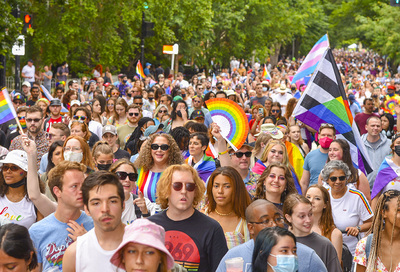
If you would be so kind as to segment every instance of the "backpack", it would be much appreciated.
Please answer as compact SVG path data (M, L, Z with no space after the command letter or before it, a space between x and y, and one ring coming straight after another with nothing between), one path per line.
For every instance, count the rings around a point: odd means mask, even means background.
M353 260L353 257L351 252L348 247L345 243L343 243L342 250L342 256L343 272L351 272Z

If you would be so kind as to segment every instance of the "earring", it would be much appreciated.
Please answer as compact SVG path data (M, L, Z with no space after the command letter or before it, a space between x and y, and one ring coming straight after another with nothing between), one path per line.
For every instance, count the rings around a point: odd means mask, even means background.
M382 230L384 230L385 226L385 219L383 219L383 226Z
M264 184L263 186L263 190L265 193L266 189L266 186Z

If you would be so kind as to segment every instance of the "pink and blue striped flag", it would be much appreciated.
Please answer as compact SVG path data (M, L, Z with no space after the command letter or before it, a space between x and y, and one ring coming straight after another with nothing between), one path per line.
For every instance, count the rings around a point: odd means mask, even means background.
M1 92L0 93L0 124L1 124L16 118L17 116L16 112L13 105L8 92L6 88L3 88Z
M309 53L298 70L296 74L293 78L292 80L292 84L296 82L313 73L316 68L318 63L322 57L329 45L328 35L326 33L314 46Z

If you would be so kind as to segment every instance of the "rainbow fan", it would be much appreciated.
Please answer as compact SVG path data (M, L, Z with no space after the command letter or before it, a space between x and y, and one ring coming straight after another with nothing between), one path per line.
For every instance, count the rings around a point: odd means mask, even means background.
M236 103L231 100L223 98L214 98L206 101L206 105L209 110L213 121L219 125L221 129L221 134L233 148L240 149L246 140L249 130L249 126L246 115L243 109Z

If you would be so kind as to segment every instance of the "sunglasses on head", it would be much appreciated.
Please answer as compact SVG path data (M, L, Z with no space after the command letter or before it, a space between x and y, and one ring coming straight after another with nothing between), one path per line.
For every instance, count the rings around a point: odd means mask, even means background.
M85 116L80 116L74 115L73 118L75 120L82 121L84 121L88 118Z
M327 127L334 128L334 125L329 123L321 123L320 128Z
M139 174L133 173L128 173L123 171L119 171L117 172L116 173L116 174L119 178L121 180L125 180L128 176L129 178L129 180L133 182L136 181L137 181L138 175Z
M137 116L135 117L139 116L139 113L128 113L129 116Z
M329 177L330 181L334 182L338 181L336 180L339 179L339 181L345 181L346 180L346 176L341 176L337 177L333 176L334 177Z
M3 165L2 167L2 171L8 171L9 169L14 172L19 170L20 168L18 166L14 165L8 166L10 165Z
M151 144L151 149L154 150L158 150L160 147L162 151L166 151L168 150L170 146L166 144L159 145L157 144Z
M194 191L196 186L195 183L186 183L178 182L174 182L173 181L172 186L175 191L181 191L183 187L183 184L185 184L185 187L186 191L191 192L193 192Z
M243 156L244 154L247 158L251 157L252 152L250 151L246 151L248 152L240 152L232 153L238 158L244 157Z

